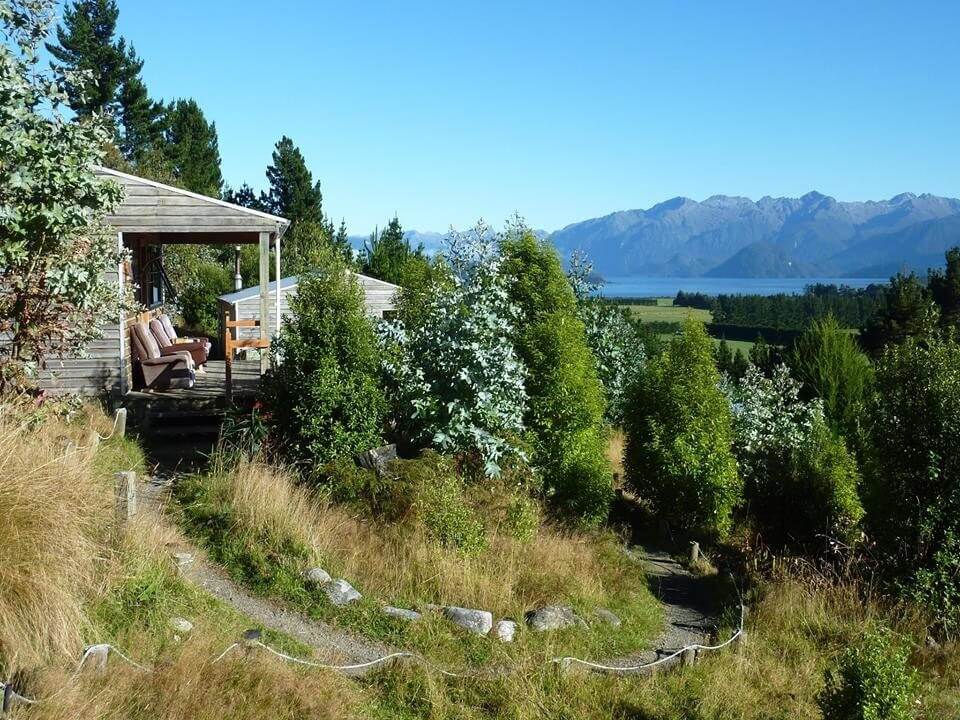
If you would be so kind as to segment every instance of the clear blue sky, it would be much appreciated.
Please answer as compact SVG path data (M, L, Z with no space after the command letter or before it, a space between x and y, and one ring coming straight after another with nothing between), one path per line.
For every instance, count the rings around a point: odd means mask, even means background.
M960 3L952 2L490 2L369 2L270 0L120 0L120 29L145 60L144 76L153 95L195 97L218 128L225 180L235 186L244 181L261 188L273 144L285 133L299 145L323 187L326 209L337 219L345 217L352 234L365 233L397 212L406 229L439 230L470 225L479 215L498 225L516 209L535 227L550 229L620 209L644 207L680 194L698 199L714 194L795 196L813 189L847 200L882 198L904 191L960 196Z

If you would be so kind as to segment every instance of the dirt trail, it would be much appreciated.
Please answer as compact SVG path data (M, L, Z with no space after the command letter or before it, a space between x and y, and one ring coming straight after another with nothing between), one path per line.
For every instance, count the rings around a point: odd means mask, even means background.
M184 578L261 625L286 634L315 649L319 662L342 665L368 662L397 651L358 634L306 617L274 600L253 595L229 577L221 567L212 563L195 547L185 542L173 551L189 555L189 560L180 563L180 570ZM719 611L708 582L689 571L664 551L651 551L635 546L624 550L632 560L643 565L650 589L663 605L666 624L653 649L641 651L632 655L599 661L609 670L594 670L617 673L626 668L652 662L690 645L708 643L715 630ZM143 508L163 516L169 498L170 476L148 478L141 495Z

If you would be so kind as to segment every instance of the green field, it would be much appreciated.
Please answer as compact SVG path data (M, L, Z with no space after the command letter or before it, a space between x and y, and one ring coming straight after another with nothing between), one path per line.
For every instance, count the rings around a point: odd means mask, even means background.
M657 298L657 305L628 305L629 311L644 322L681 322L686 318L691 316L706 323L711 322L713 314L708 310L678 306L673 305L673 298Z

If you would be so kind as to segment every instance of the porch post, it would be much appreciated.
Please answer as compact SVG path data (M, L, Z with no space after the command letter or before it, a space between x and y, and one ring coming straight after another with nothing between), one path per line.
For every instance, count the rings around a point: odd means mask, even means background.
M275 307L275 322L276 326L274 329L275 334L279 333L281 325L281 315L280 311L281 305L281 239L278 232L275 236L275 276L276 280Z
M269 260L270 240L270 232L259 232L259 272L260 294L260 339L266 342L270 337L269 302L270 266ZM260 369L261 375L265 372L268 366L267 348L260 348Z

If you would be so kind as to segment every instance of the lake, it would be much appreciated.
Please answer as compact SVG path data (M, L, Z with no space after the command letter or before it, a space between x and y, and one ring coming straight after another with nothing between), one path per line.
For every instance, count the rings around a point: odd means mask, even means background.
M889 278L833 278L827 277L805 278L718 278L696 277L648 277L627 276L606 278L601 294L610 297L674 297L679 290L686 292L700 292L708 295L729 294L745 294L770 295L783 293L788 294L802 294L806 286L818 283L825 284L844 285L855 288L861 288L873 284L884 284L889 282Z

